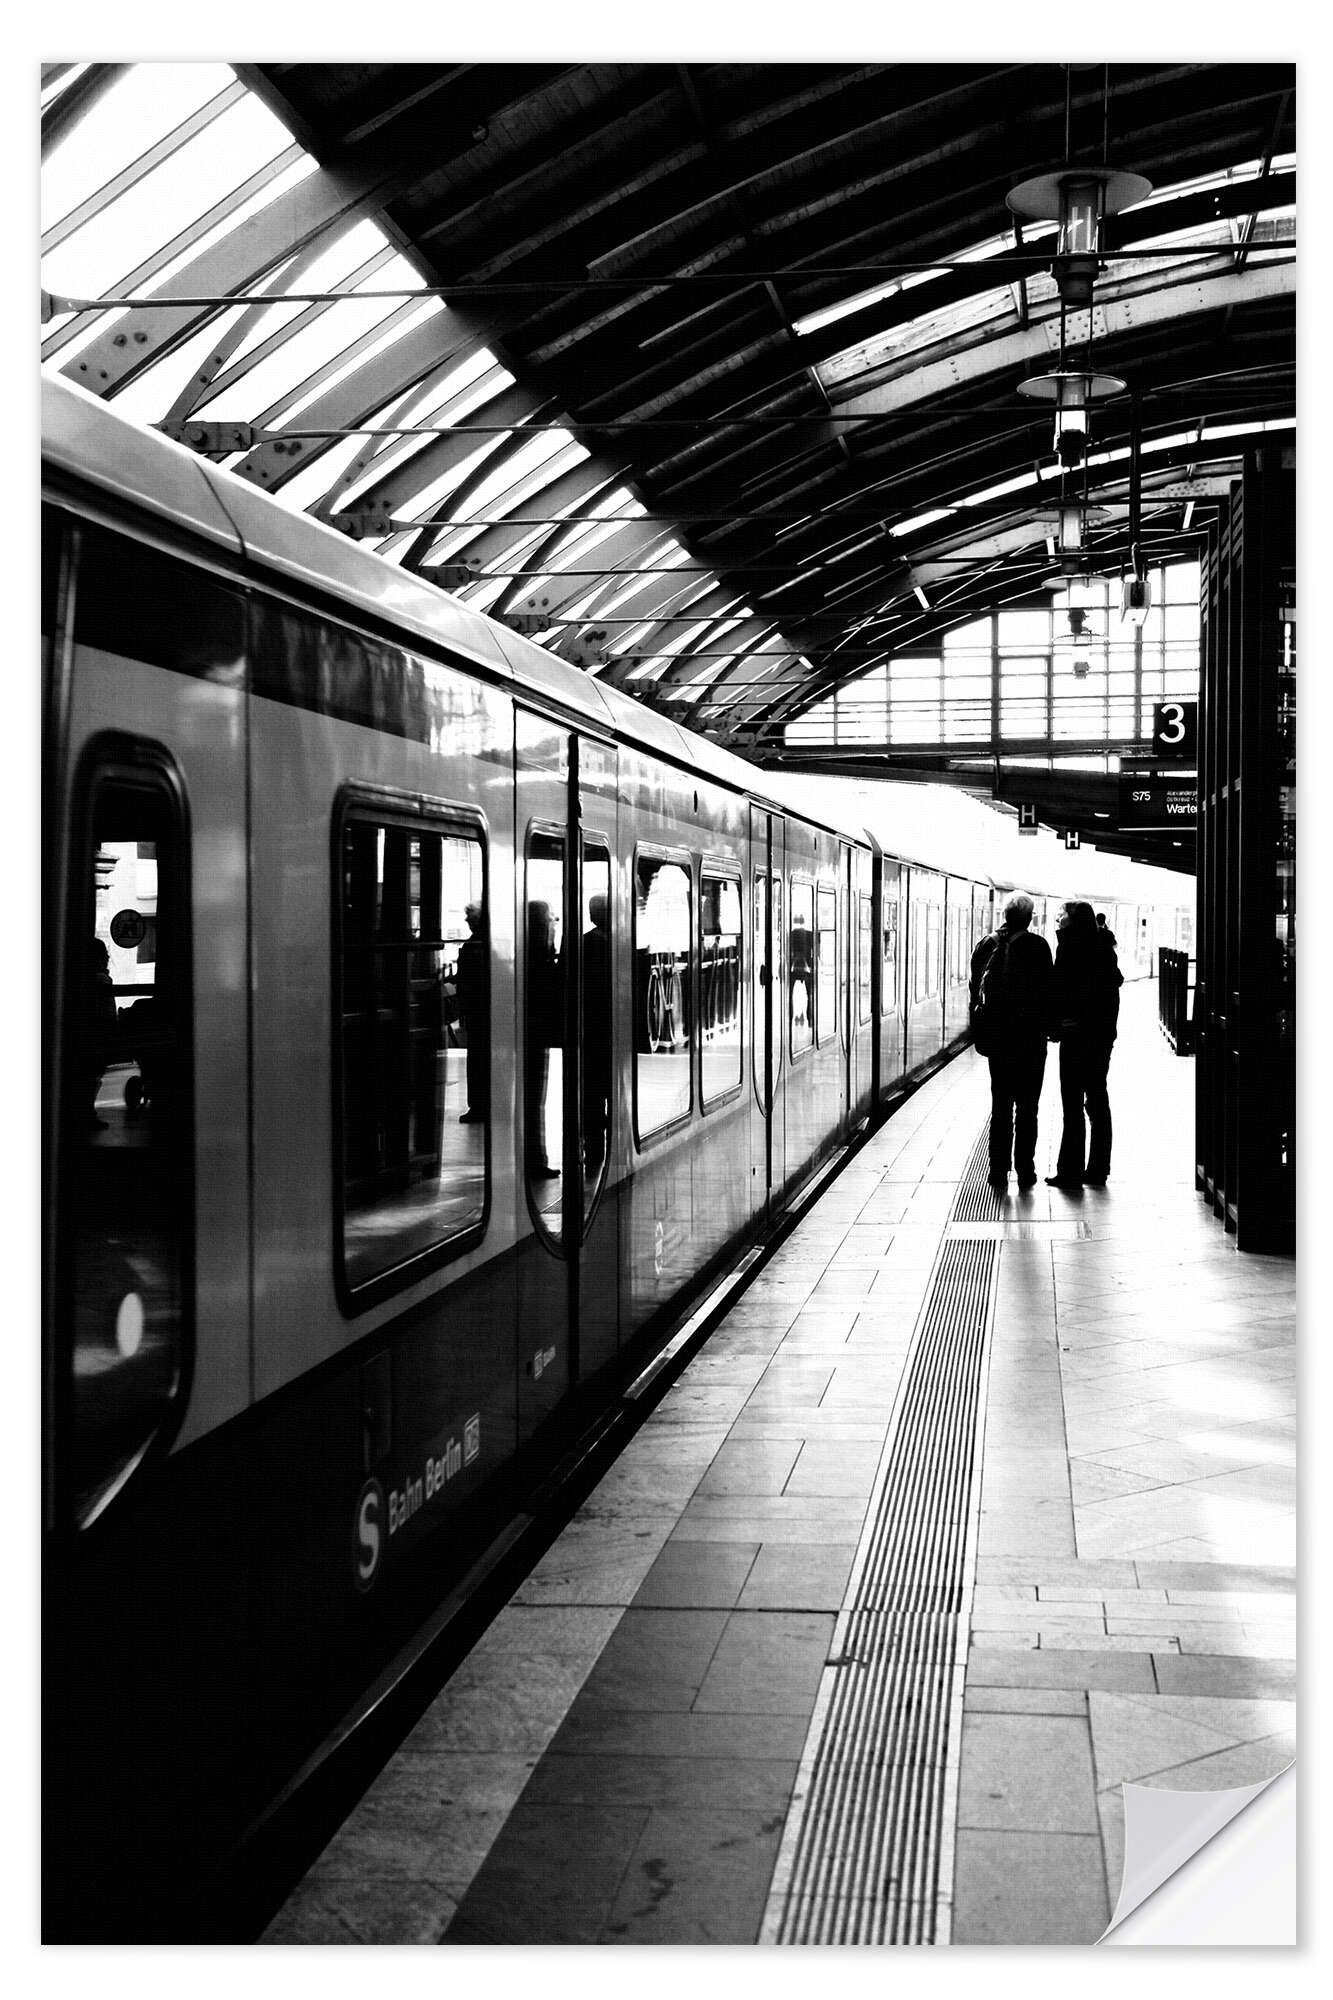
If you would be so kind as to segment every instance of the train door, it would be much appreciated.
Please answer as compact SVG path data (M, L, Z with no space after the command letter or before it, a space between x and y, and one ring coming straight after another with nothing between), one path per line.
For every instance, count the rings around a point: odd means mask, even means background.
M560 1405L568 1389L600 1372L615 1359L620 1339L618 1202L607 1194L620 1177L623 1131L614 1043L616 938L625 934L624 888L615 871L617 752L520 709L515 719L517 898L519 1024L515 1040L521 1100L519 1172L532 1235L520 1234L518 1286L520 1428L526 1437Z
M838 1011L841 1052L841 1086L840 1127L845 1130L850 1126L852 1107L855 1100L853 1038L855 967L855 894L852 873L853 857L850 843L839 843L837 916L838 930L838 977L840 984Z
M572 1139L566 1178L575 1211L568 1224L571 1241L577 1241L575 1318L578 1376L586 1380L616 1359L620 1337L619 1184L626 1155L614 1029L618 942L629 936L630 914L625 905L627 886L616 871L617 837L618 753L614 746L581 736L576 743L578 866L569 936L577 948L569 1003L574 1031L567 1039L577 1057L567 1076L566 1128Z
M783 999L785 984L783 967L785 843L782 817L751 806L751 895L752 953L750 1047L756 1115L751 1124L752 1212L764 1216L780 1176L785 1143L783 1091Z
M44 1440L44 1896L55 1934L105 1936L76 1927L111 1920L164 1863L159 1836L198 1770L169 1755L171 1702L190 1699L199 1737L219 1763L236 1753L247 1729L247 1521L219 1506L206 1455L173 1451L243 1411L249 1398L249 1199L244 605L226 581L102 527L75 528L54 510L44 522L43 642L49 666L46 759L45 1091ZM121 1867L115 1861L127 1800L142 1790L163 1808ZM157 1497L151 1516L138 1501L145 1489Z
M517 1068L517 1170L519 1191L516 1273L516 1321L519 1436L528 1438L558 1409L576 1376L568 1182L573 1136L567 1129L569 1094L565 1073L570 1015L570 917L577 901L578 856L571 852L571 738L568 730L552 720L515 708L515 920L518 1008L514 1045Z

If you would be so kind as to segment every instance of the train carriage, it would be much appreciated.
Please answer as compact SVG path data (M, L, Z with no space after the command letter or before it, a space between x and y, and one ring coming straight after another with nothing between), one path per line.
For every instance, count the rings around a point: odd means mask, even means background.
M708 1276L771 1225L818 1165L964 1034L970 943L991 920L992 885L942 873L803 808L760 773L61 383L46 382L43 560L45 899L46 1891L52 1936L141 1936L364 1692L520 1514L563 1450L647 1363ZM133 1852L116 1837L130 1796L137 1815Z

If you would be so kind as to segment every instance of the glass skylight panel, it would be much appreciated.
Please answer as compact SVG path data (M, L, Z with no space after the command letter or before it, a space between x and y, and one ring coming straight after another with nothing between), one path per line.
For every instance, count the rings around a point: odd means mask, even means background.
M473 610L486 611L498 599L509 586L510 578L500 576L480 580L476 583L464 586L454 593Z
M463 460L451 466L447 472L434 479L416 493L401 500L395 511L405 518L422 522L438 512L448 512L443 504L452 490L467 480L485 458L492 445L490 440L482 440Z
M1038 474L1034 471L1020 474L990 487L960 498L956 504L962 506L976 506L1024 489L1037 483Z
M502 514L518 504L513 493L525 476L544 465L573 442L568 433L562 431L553 433L543 432L524 440L518 431L507 442L491 437L487 442L492 452L498 446L504 456L493 472L483 479L465 503L466 513L473 515Z
M404 427L409 434L397 439L379 439L375 455L364 476L349 486L339 502L340 508L352 508L363 493L434 443L433 429L463 422L470 413L511 384L514 379L483 351L404 408L397 397L370 418L371 428ZM413 424L424 426L417 434L409 433Z
M825 388L841 384L860 374L917 355L933 345L943 343L984 325L994 325L997 329L1009 321L1017 322L1017 314L1010 288L1006 285L922 314L820 364L815 372Z
M950 516L954 510L950 505L929 510L922 514L901 522L891 527L889 531L892 536L903 536L923 527Z
M159 263L160 246L155 245L142 262L150 267L148 275L127 272L137 295L151 295L162 290L176 274L191 265L210 248L259 214L274 200L318 169L314 161L303 155L276 174L172 256ZM125 314L106 312L90 316L89 327L60 344L58 351L61 364L69 362ZM49 325L44 344L49 344L71 317L65 314ZM185 378L182 374L162 402L162 411L171 406ZM171 368L175 354L164 356L159 366ZM205 332L204 340L213 341L215 332ZM72 296L87 296L78 290ZM233 318L244 308L237 308Z
M660 545L646 551L644 561L655 569L671 569L687 564L690 560L689 552L669 537ZM642 590L654 584L658 579L652 576L636 576L626 583L601 606L601 615L610 616Z
M246 96L122 194L110 206L72 234L43 260L42 283L62 296L89 297L111 292L130 271L192 224L247 177L290 146L292 140L256 97Z
M942 275L942 268L929 268L890 279L871 289L819 309L793 323L797 336L810 334L845 317L866 309L888 298Z
M44 111L69 89L90 66L88 63L75 62L64 66L60 74L54 76L42 86L40 94L40 108Z
M236 81L228 65L213 63L144 63L132 65L80 114L76 124L42 163L39 184L43 229L49 229L102 189L134 160L138 159ZM291 143L284 131L282 143Z

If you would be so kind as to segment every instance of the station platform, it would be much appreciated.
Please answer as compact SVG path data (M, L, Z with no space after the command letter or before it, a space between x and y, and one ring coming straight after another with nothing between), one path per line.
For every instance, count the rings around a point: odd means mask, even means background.
M1154 987L1126 986L1110 1084L1116 1143L1107 1188L995 1196L986 1184L987 1066L969 1051L928 1080L832 1179L476 1646L265 1931L262 1942L463 1944L1094 1943L1108 1927L1123 1866L1122 1782L1207 1790L1258 1783L1292 1762L1295 1724L1295 1265L1239 1252L1193 1189L1193 1062L1174 1055L1157 1029ZM1051 1051L1041 1109L1038 1173L1053 1172L1060 1125L1057 1051Z

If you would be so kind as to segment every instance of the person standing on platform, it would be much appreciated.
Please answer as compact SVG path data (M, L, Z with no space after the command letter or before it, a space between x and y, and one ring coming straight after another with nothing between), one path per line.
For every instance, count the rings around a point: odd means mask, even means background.
M1057 950L1054 967L1056 1034L1060 1044L1060 1071L1063 1129L1055 1175L1048 1177L1048 1184L1071 1192L1084 1186L1104 1187L1110 1171L1112 1124L1107 1083L1110 1057L1117 1030L1121 978L1112 933L1099 929L1090 904L1066 903L1057 922Z
M1037 1179L1035 1157L1039 1104L1052 1016L1052 958L1045 940L1029 930L1034 907L1032 897L1017 891L1006 900L1002 929L978 945L970 962L974 1043L989 1061L992 1103L989 1137L989 1181L996 1193L1007 1189L1011 1155L1020 1191L1030 1191Z

